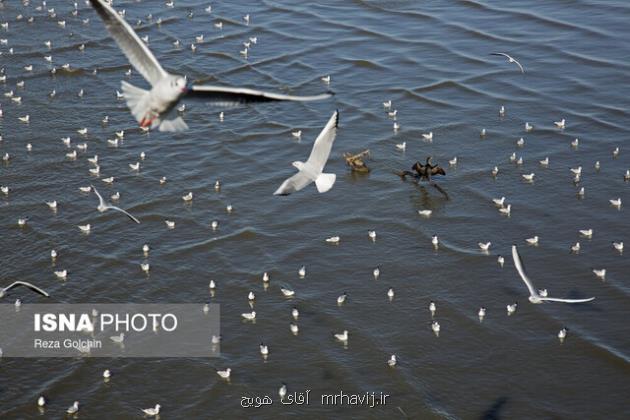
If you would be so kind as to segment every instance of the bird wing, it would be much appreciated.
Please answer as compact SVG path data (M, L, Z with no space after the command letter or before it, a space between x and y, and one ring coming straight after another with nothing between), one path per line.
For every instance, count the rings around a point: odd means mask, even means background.
M15 281L4 289L5 292L19 286L24 286L30 289L35 292L40 294L46 297L50 297L48 293L42 289L30 283L22 281Z
M585 299L566 299L556 298L544 297L540 297L540 300L545 301L561 302L566 303L580 303L587 302L591 301L595 299L595 297L593 297Z
M102 206L106 206L106 204L103 198L97 190L92 184L91 186L92 190L93 190L99 199L99 206L104 205Z
M507 54L505 53L493 52L495 53L490 53L490 55L501 56L506 57L508 59L512 58Z
M305 164L318 175L322 172L330 154L333 143L335 139L339 121L339 112L337 109L333 114L323 129L314 142L313 147L308 159Z
M187 95L195 97L201 97L218 106L234 106L245 103L279 101L311 101L322 100L330 97L335 94L331 92L322 94L309 96L298 96L275 93L246 88L228 87L193 84L187 90Z
M152 53L127 22L104 0L90 0L91 4L103 20L106 28L135 69L152 85L168 75Z
M523 67L517 60L513 59L512 60L513 62L517 64L517 65L520 69L522 73L524 73L524 69Z
M108 205L108 208L121 212L126 215L137 224L140 224L140 221L136 218L126 211L118 207L110 205Z
M523 264L517 249L516 245L512 245L512 254L515 266L520 276L525 283L528 289L531 296L537 297L539 296L532 283L525 272Z
M278 189L274 193L274 195L288 195L294 192L296 192L302 189L314 181L314 178L310 176L304 171L300 171L284 181Z

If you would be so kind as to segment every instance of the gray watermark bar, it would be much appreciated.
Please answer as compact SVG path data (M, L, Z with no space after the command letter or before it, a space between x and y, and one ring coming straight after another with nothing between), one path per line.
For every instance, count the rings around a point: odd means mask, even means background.
M19 305L0 304L0 345L3 357L160 357L217 357L220 350L220 306L216 304L26 304Z

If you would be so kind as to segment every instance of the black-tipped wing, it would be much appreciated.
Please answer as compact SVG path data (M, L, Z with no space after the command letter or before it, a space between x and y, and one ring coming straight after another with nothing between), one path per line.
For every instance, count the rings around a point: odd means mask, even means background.
M142 74L145 79L152 85L168 75L143 41L138 36L128 23L104 0L90 0L90 2L104 22L105 26L118 45L135 69Z
M199 97L216 105L223 106L235 106L240 104L249 103L277 101L302 101L300 102L323 100L335 95L331 92L317 95L307 96L299 96L268 92L253 89L245 88L226 87L209 85L196 85L194 84L187 89L187 95L193 97Z
M28 288L35 292L40 294L46 297L50 297L48 293L42 289L30 283L21 281L15 281L15 282L11 284L4 289L5 292L10 290L16 287L23 286Z

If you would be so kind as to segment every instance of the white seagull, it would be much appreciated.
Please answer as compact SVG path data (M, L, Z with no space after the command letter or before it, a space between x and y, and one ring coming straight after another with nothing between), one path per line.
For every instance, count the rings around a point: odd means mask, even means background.
M107 0L89 0L92 5L104 22L105 26L120 48L132 65L151 85L151 90L142 89L123 81L122 86L124 97L131 112L142 128L157 128L161 131L181 131L186 129L187 125L180 116L170 120L165 119L166 114L174 107L184 95L204 96L206 101L221 105L230 105L249 102L260 102L288 100L293 101L308 101L324 99L330 97L330 93L312 96L296 96L265 92L252 89L201 85L193 84L187 87L187 80L185 76L171 74L165 71L147 46L120 14L116 12Z
M110 209L115 210L121 212L126 215L132 220L138 224L141 222L136 218L124 210L116 206L111 205L106 203L103 198L93 185L92 189L99 199L99 205L97 206L97 210L102 213Z
M509 55L505 53L495 52L497 53L492 53L489 55L501 56L505 57L508 61L510 63L515 63L519 68L522 74L523 72L524 74L524 70L521 64L515 59Z
M525 283L528 289L530 294L529 299L530 302L536 304L542 303L546 301L560 302L567 303L580 303L592 301L595 297L584 299L562 299L558 298L546 297L541 296L528 277L523 266L520 256L517 250L516 245L512 245L512 254L515 266L520 276Z
M279 188L274 193L274 195L287 195L302 189L314 181L319 192L324 193L331 189L334 184L336 179L336 175L331 173L322 173L331 151L332 146L336 136L339 118L339 111L335 111L324 128L315 141L310 156L306 162L297 161L293 162L293 166L297 168L299 172L291 177L285 180Z
M42 289L30 283L22 281L16 281L3 288L0 288L0 298L4 297L6 293L7 292L12 289L16 287L23 286L28 288L35 292L40 294L46 297L50 297L48 293Z
M141 409L141 410L145 415L150 416L158 416L161 408L160 404L156 404L154 408Z

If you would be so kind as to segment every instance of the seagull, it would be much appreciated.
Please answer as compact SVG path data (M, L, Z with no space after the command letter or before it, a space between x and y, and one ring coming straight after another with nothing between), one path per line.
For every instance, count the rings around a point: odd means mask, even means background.
M517 302L514 302L514 304L508 304L506 307L508 315L511 315L516 312L516 311L518 304Z
M342 305L346 300L348 295L345 291L342 295L338 296L337 300L337 304L340 305Z
M102 375L105 380L106 378L106 380L110 378L111 377L111 373L109 369L106 369L103 373Z
M218 370L216 371L219 376L224 379L229 379L231 374L231 368L228 368L224 370Z
M481 307L478 312L478 316L480 319L481 320L485 317L486 313L486 309L485 307Z
M326 238L325 241L329 243L338 244L340 241L340 237L338 236L331 236L333 237Z
M488 251L491 245L491 242L483 243L479 242L478 244L479 248L483 251Z
M270 279L268 273L266 272L263 273L263 279L262 277L263 282L268 283Z
M392 354L388 360L387 362L388 366L392 367L396 366L397 362L397 358L395 354Z
M330 154L333 143L335 139L339 120L339 111L335 111L322 131L314 142L310 156L306 162L296 161L292 165L298 169L298 173L287 179L283 183L274 193L274 195L287 195L302 189L314 181L319 192L322 193L326 192L332 188L336 179L336 175L331 173L322 173Z
M265 357L268 356L269 352L268 346L261 342L259 346L261 355Z
M501 117L505 116L505 108L503 105L500 107L499 114Z
M4 297L7 292L12 289L16 287L23 286L28 288L35 292L40 294L46 297L50 297L48 293L42 289L30 283L18 280L3 288L0 288L0 298Z
M525 142L524 138L521 137L517 142L517 146L522 147L524 146Z
M439 239L437 235L435 233L432 237L432 243L436 249L439 244Z
M422 134L423 139L427 140L428 141L432 141L433 139L433 132L429 132L428 134Z
M579 143L579 139L577 138L571 142L571 146L575 148L578 147Z
M294 320L298 320L299 315L299 311L298 311L297 307L293 307L292 310L292 316Z
M592 271L598 278L603 279L605 278L606 273L606 269L593 269Z
M492 53L489 55L501 56L505 57L508 61L510 63L515 63L519 68L522 74L523 72L524 74L524 70L521 64L515 59L506 53L496 52L497 53Z
M154 408L141 409L141 410L145 415L150 416L158 416L161 408L160 404L156 404Z
M38 398L37 403L37 405L40 407L44 407L46 404L46 398L42 395Z
M436 335L439 335L440 329L440 325L437 321L433 321L431 325L432 330L433 330Z
M391 99L390 101L389 99L388 101L386 101L382 103L384 108L387 109L391 109L392 103Z
M534 237L526 239L527 244L532 245L538 245L539 239L539 237L538 236L534 236Z
M596 297L592 297L587 299L563 299L548 297L544 297L539 294L528 277L523 266L520 256L518 253L516 245L512 245L512 254L515 266L520 276L525 283L530 293L529 300L531 303L536 304L542 303L546 301L560 302L567 303L580 303L592 301Z
M533 129L534 128L533 125L529 124L529 122L526 122L525 125L525 131L527 132L531 132Z
M535 174L533 173L529 173L531 174L522 174L523 179L530 182L533 181Z
M58 201L54 200L50 202L47 201L46 203L51 210L56 210L57 208L57 202Z
M499 211L502 215L509 216L511 215L511 204L508 204L507 206L503 208L499 208Z
M110 209L115 210L121 212L126 215L132 220L139 225L140 221L139 220L124 210L116 206L111 205L106 203L103 198L94 186L90 186L99 199L99 205L97 206L97 210L102 213Z
M497 262L500 266L501 267L505 266L504 265L505 260L503 256L499 255L497 259Z
M191 192L190 192L189 193L183 196L182 197L183 201L188 202L192 201L193 197L193 193Z
M377 267L373 270L373 276L376 281L379 278L380 274L380 269L381 268Z
M387 295L390 300L392 300L394 298L395 294L394 289L390 287L387 292Z
M590 238L592 237L593 233L593 229L581 229L583 230L579 230L579 234L585 237Z
M558 335L558 339L559 338L561 342L566 338L568 330L568 328L564 327L559 331Z
M282 385L279 389L278 393L281 399L282 400L283 400L287 393L287 387L285 383L282 383Z
M121 332L120 335L116 336L110 336L110 340L114 342L115 343L120 344L124 342L125 336L124 332Z
M181 131L186 129L187 125L180 116L170 120L165 119L166 114L174 107L184 95L201 96L212 102L222 105L227 105L250 102L284 101L310 101L324 99L330 97L330 93L312 96L294 96L260 91L252 89L193 84L188 87L186 77L169 73L165 71L147 46L138 36L129 24L112 7L106 0L89 0L92 6L103 20L106 28L129 60L132 65L151 85L151 90L142 89L123 81L122 88L126 102L132 114L142 128L157 128L161 131Z
M565 119L560 120L562 121L558 121L554 122L557 128L564 129L565 127L566 122Z
M570 171L575 175L581 175L582 169L581 165L576 168L570 168Z
M547 157L544 159L539 161L539 163L543 166L548 166L549 164L549 157Z
M617 158L620 152L620 148L618 147L616 147L613 151L613 158Z
M621 198L616 198L618 199L610 199L609 201L611 205L615 207L620 208L622 203L621 200Z
M432 213L432 210L418 210L418 214L421 216L426 217L430 217Z
M77 401L75 401L72 406L69 407L66 411L67 414L71 414L72 415L78 413L79 409L79 402Z
M406 142L402 142L404 143L396 144L396 148L399 150L404 151L406 150Z
M486 135L486 130L484 127L480 132L480 137L485 137Z
M496 166L495 165L491 172L492 176L495 177L496 177L499 171L498 167Z
M369 230L368 233L368 237L373 241L377 240L376 239L376 231L372 230Z
M54 273L57 278L65 280L67 278L67 274L68 274L67 270L61 270L59 271L54 271Z
M580 242L576 242L575 244L571 246L571 252L576 253L578 253L580 251L581 247Z
M429 305L429 309L431 313L432 317L435 314L436 310L436 303L435 305L434 301L431 301Z
M337 340L346 343L348 340L348 332L349 331L345 330L341 333L335 333L334 336Z
M282 294L286 297L291 297L295 295L295 291L289 289L283 288L281 288L281 290Z
M612 244L615 249L621 253L622 251L623 253L624 246L623 242L613 242Z
M246 320L255 320L256 316L256 312L254 311L250 312L252 313L242 313L241 316Z
M505 196L500 197L502 198L493 198L492 201L493 201L495 205L500 207L504 205L505 200Z
M450 165L454 166L455 165L457 164L458 159L456 156L454 157L448 161Z
M300 278L304 278L306 274L306 270L305 266L303 266L298 270L298 274Z
M91 227L90 223L85 225L78 225L78 227L81 231L82 232L87 234L90 233Z
M301 137L302 131L300 130L296 130L298 131L294 131L291 133L294 138L300 139Z

